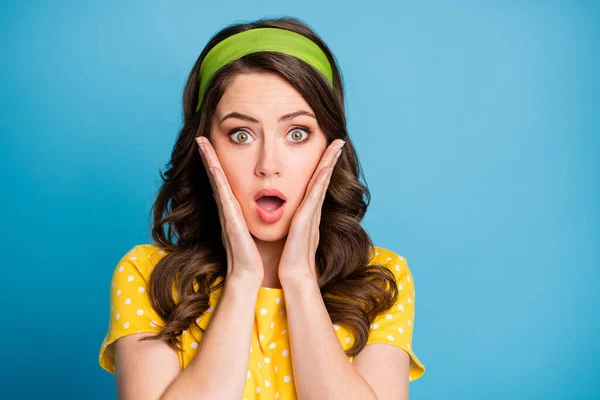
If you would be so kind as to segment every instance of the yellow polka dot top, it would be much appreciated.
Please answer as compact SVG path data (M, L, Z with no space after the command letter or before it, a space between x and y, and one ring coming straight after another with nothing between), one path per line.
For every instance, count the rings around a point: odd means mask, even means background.
M283 289L260 287L258 294L251 343L247 379L243 399L269 398L296 399L291 362L284 293ZM100 367L114 374L114 359L111 344L121 337L142 332L159 332L165 324L152 308L146 288L152 269L166 253L155 244L136 245L120 259L114 270L110 286L110 319L106 335L100 347L99 358ZM414 283L406 259L387 249L376 247L372 263L386 266L394 273L400 296L393 307L376 317L371 326L367 343L386 343L403 349L410 357L409 381L413 381L423 375L425 368L413 351L412 342L415 314L415 296ZM194 323L181 334L182 350L177 351L182 369L188 365L196 353L203 334ZM210 302L211 308L195 321L203 328L207 328L222 291L211 292ZM342 326L332 324L344 352L353 345L353 335ZM175 302L179 298L173 285ZM354 357L347 357L351 363Z

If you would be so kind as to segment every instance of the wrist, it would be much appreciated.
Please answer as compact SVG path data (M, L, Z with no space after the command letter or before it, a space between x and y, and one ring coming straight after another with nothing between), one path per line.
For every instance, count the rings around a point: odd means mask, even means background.
M226 277L225 282L225 286L238 288L244 291L258 291L262 283L263 278L256 276L245 276L237 275L232 273Z
M308 272L304 273L305 272L295 272L293 273L283 274L279 276L282 288L285 290L286 287L297 286L318 285L316 278Z

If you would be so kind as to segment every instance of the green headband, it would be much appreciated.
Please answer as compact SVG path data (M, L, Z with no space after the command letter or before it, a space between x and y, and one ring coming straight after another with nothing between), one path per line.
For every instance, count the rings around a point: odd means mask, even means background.
M228 64L250 53L265 51L284 53L295 57L311 65L323 74L333 87L332 70L328 58L318 45L303 35L285 29L273 28L255 28L231 36L221 41L208 52L201 65L199 75L200 85L196 113L200 108L204 94L210 80L217 71Z

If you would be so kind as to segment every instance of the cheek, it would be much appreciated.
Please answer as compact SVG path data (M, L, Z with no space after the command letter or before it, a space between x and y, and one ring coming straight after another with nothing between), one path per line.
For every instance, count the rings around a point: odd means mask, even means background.
M231 189L233 193L236 197L242 195L244 191L244 182L248 181L246 172L248 167L241 164L240 159L230 158L232 159L226 158L220 159L221 166Z
M310 182L314 175L321 160L321 154L315 154L314 152L309 155L307 155L297 160L295 160L293 164L288 166L288 175L293 175L293 180L299 194L299 202L306 195ZM293 170L293 173L289 172Z

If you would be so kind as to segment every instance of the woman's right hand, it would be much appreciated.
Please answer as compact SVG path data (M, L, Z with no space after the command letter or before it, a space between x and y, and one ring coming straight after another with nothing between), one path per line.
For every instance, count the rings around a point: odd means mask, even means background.
M222 239L227 253L227 277L233 276L238 277L242 280L256 282L261 286L264 275L264 270L261 256L249 231L239 203L233 193L212 145L206 137L201 136L196 138L203 163L211 184L219 213L222 230Z

